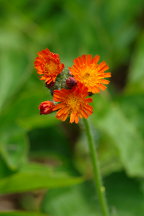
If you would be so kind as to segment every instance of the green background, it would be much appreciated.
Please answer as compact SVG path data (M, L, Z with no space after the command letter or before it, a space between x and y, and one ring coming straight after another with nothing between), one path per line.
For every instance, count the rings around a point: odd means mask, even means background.
M111 81L107 91L94 95L93 100L94 112L90 119L100 162L110 209L112 216L143 216L144 212L144 97L144 0L123 0L119 1L113 0L76 0L72 1L66 0L18 0L8 1L0 0L0 121L0 216L42 216L46 215L55 216L88 216L100 215L97 197L94 192L92 177L92 171L87 144L82 122L78 125L60 122L55 118L55 114L40 116L38 106L43 101L51 99L50 94L34 70L33 63L37 53L43 49L48 48L53 52L58 53L65 67L72 66L74 58L84 54L100 55L102 60L106 61L112 73Z

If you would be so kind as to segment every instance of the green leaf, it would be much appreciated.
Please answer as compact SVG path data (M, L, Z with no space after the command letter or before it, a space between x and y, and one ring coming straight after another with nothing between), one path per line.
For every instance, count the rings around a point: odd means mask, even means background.
M44 199L41 207L42 211L48 213L49 215L62 216L60 215L79 216L87 216L85 215L92 216L99 216L100 214L97 199L95 196L95 189L92 184L87 182L87 183L81 185L64 188L58 189L49 190Z
M9 25L8 29L7 27L3 27L3 30L1 30L0 39L0 69L0 99L1 97L0 104L0 111L3 107L4 109L4 104L6 104L10 102L11 97L15 95L15 93L19 90L29 77L31 73L31 68L33 67L28 65L31 53L31 51L27 52L26 45L27 47L27 41L26 41L24 36L21 32L16 29L12 28Z
M12 211L8 212L0 212L0 216L47 216L47 214L45 214L34 212L28 212L24 211L26 212L19 211L15 211L11 212Z
M11 170L7 165L3 158L0 156L0 179L4 177L8 176L14 172L16 171Z
M42 205L42 211L47 213L51 215L59 216L63 215L76 216L92 216L96 215L97 216L101 215L99 205L94 186L92 182L86 182L82 184L65 188L53 189L49 190L44 199ZM106 188L106 193L110 209L110 216L134 216L136 215L143 216L144 208L143 204L144 200L144 196L140 190L140 184L136 180L128 178L125 174L121 173L116 173L104 179L105 184Z
M143 216L144 210L144 204L143 206L144 200L144 195L141 190L140 185L140 183L135 179L128 178L125 174L121 172L122 173L115 173L105 179L106 186L108 199L110 205L111 211L113 214L111 215L118 216L137 216L135 215Z
M127 119L128 117L129 122L134 125L139 134L143 137L143 141L144 139L144 126L143 122L144 116L144 104L143 102L144 94L133 94L129 95L124 95L118 98L117 99L117 100L119 104L120 108L126 117Z
M16 52L4 52L1 54L0 55L1 62L0 85L0 99L1 97L0 105L0 109L5 103L9 102L11 96L20 88L22 84L26 79L29 71L26 70L27 63L27 59L25 55L19 51ZM23 73L24 69L26 71ZM16 63L19 62L19 64Z
M128 82L126 89L126 91L131 92L144 92L144 60L143 62L144 56L144 32L141 37L140 37L135 51L132 57L130 67Z
M122 163L129 175L134 176L144 176L144 168L143 170L144 164L144 156L143 158L144 152L143 138L132 121L131 123L129 120L124 114L118 105L115 104L111 104L108 109L106 113L98 119L94 118L94 123L105 133L109 136L110 140L112 140L114 144L118 150L120 158L120 159Z
M10 106L5 109L0 117L0 122L4 122L0 126L0 154L3 159L11 170L16 170L27 160L28 146L28 141L26 133L25 134L26 130L30 130L31 128L44 126L47 125L52 125L58 123L58 122L54 115L44 116L40 116L38 108L38 106L41 101L40 97L42 94L43 89L40 91L33 91L33 89L38 87L34 84L33 84L29 87L27 86L28 89L23 92L17 99L13 101Z
M4 160L9 168L14 171L21 167L22 164L26 161L28 149L28 141L24 131L20 128L14 124L12 125L4 125L4 127L0 127L0 154L1 156Z
M53 172L45 166L33 164L28 164L19 172L8 177L0 180L0 193L3 194L17 193L22 192L34 190L39 189L53 188L62 187L75 184L81 183L83 180L83 178L79 177L70 177L63 173L59 173Z

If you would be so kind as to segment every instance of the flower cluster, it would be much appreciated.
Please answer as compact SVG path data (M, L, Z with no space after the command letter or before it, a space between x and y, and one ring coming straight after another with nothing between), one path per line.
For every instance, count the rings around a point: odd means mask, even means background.
M52 112L57 111L56 117L64 122L68 118L70 119L70 123L78 123L80 118L88 118L88 116L92 114L93 110L92 106L88 104L92 102L92 98L88 98L86 97L101 91L99 90L104 90L107 88L104 84L109 84L109 80L105 79L111 77L111 72L106 72L109 68L105 61L98 63L100 56L97 55L93 58L92 55L83 55L79 57L74 60L74 64L68 68L70 70L64 70L64 64L60 62L59 54L52 53L48 48L39 52L35 60L34 64L38 74L40 75L40 79L44 80L46 88L49 88L53 97L52 101L45 101L41 103L39 107L40 111L40 114L48 114Z

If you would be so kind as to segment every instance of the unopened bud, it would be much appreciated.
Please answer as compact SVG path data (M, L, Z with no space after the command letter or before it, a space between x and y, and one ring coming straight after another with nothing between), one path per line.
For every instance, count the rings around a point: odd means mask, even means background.
M70 77L66 79L66 83L68 88L70 89L74 87L77 83L77 81L72 77Z
M50 113L53 112L53 109L55 105L54 104L52 101L46 101L42 102L39 106L40 114L44 114L45 115Z
M91 96L94 94L92 92L88 92L88 95Z

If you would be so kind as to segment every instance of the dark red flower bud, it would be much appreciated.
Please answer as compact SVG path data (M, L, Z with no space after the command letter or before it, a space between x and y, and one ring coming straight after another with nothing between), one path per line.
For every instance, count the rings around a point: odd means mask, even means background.
M52 81L52 82L48 84L49 83L45 82L45 86L48 88L52 88L54 86L55 82Z
M77 83L77 82L74 77L70 77L66 79L66 83L69 89L73 88Z
M40 114L45 114L43 115L48 114L54 111L53 110L53 109L55 105L52 101L46 101L42 102L39 106Z
M91 96L94 94L92 92L88 92L88 95Z

